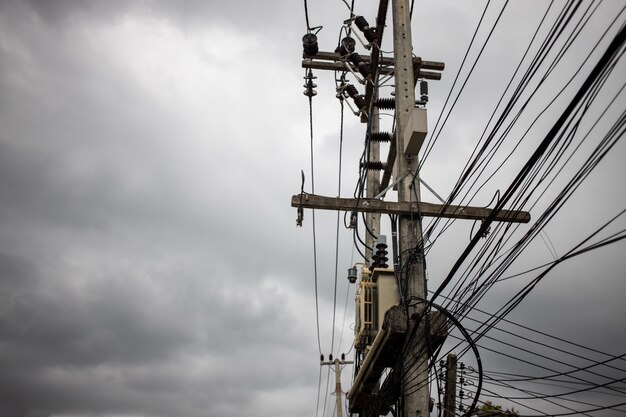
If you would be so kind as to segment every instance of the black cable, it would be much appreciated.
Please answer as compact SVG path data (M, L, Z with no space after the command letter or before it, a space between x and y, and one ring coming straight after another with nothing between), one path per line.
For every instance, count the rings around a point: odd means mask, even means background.
M316 233L315 212L316 210L312 209L312 221L313 243L313 252L315 297L316 319L317 338L319 354L322 355L320 334L319 313L318 281L317 264ZM310 161L312 194L315 194L314 181L314 151L313 142L314 138L313 131L312 97L312 96L309 96L309 108L310 130Z
M487 218L479 230L477 236L473 238L462 254L457 260L448 275L434 294L432 300L436 298L452 279L452 278L463 262L478 242L480 235L484 233L495 217L512 197L514 192L518 189L523 180L547 149L578 104L611 59L623 45L626 35L623 27L615 37L575 95L561 115L511 184L496 207Z
M474 70L478 62L494 31L508 4L508 0L503 5L481 48L464 81L460 88L460 89L447 114L442 123L441 128L437 132L433 139L431 149L436 142L451 113L455 107L458 100ZM424 156L417 169L417 173L421 168L425 160L429 154L425 152ZM484 12L486 12L489 3L488 1Z
M475 356L477 364L479 376L479 381L477 387L477 391L474 399L472 405L464 416L469 416L474 412L482 387L482 379L483 371L481 357L474 341L461 323L456 318L453 314L443 307L425 298L415 297L410 297L416 301L425 304L426 308L424 311L428 311L429 308L435 308L448 318L463 335L468 344L472 350ZM406 389L413 388L418 384L407 387ZM418 323L413 327L417 330ZM409 345L408 340L404 348Z
M477 153L478 148L489 124L493 118L494 114L512 82L529 50L551 7L552 2L546 11L531 40L525 52L499 101L492 114L470 158L457 182L454 189L450 194L447 205L451 202L460 191L462 185L469 177L483 153L484 153L496 132L502 124L523 90L523 86L527 85L531 77L537 70L545 58L547 53L551 49L548 39L556 40L555 35L563 30L558 31L564 21L568 22L571 18L576 9L572 13L571 9L572 1L568 5L564 6L557 21L550 31L549 38L545 40L543 44L532 61L532 65L526 72L521 81L497 122L492 132L483 145L481 150ZM506 129L504 134L498 139L497 146L502 143L505 135L512 127L514 122L518 119L522 111L528 103L529 98L513 121ZM436 217L431 223L426 234L430 236L434 227L439 223L440 219ZM445 224L450 224L455 221L448 219ZM470 164L472 157L475 161Z
M518 256L522 249L520 245L522 243L526 244L529 240L531 235L534 236L541 231L541 228L544 223L548 221L548 216L547 216L550 212L555 210L556 204L559 200L555 200L552 204L550 208L545 212L531 229L531 232L527 233L527 235L513 248L515 253L513 254L511 252L508 254L507 265L511 265L510 264L514 258L513 255ZM626 120L625 112L622 116L618 122L605 137L601 143L601 147L606 142L607 138L611 137L615 138L615 134L617 127L623 125ZM492 281L490 285L498 281L498 278L507 266L500 266L499 271L495 271L497 275L492 274L492 278L487 278ZM610 147L604 149L603 154L598 154L600 156L595 157L593 164L597 164L600 160L616 142L616 139L613 139L613 142L608 146ZM560 195L559 199L564 201L574 191L567 191L567 196L565 191L563 191L558 195ZM590 168L585 168L584 165L581 171L586 175L590 172ZM570 189L574 190L578 185L571 185L571 184L566 187L566 190ZM585 137L585 139L595 126L599 120L599 117L594 124ZM585 178L578 174L575 178L580 182ZM589 162L585 164L591 166ZM603 113L600 117L604 116L604 111ZM564 204L561 201L560 205ZM597 150L593 153L597 153ZM483 293L487 290L485 289Z
M582 69L584 65L605 36L616 21L619 16L624 10L624 7L614 19L588 54L582 61L578 68L561 89L554 97L534 119L515 146L503 160L497 168L493 170L489 177L483 181L469 201L471 202L476 195L486 184L490 179L494 177L504 164L508 160L521 144L521 142L540 118L555 102L572 82ZM569 35L573 40L559 50L558 57L553 61L550 67L544 75L539 84L530 95L511 123L498 141L496 146L489 152L492 155L482 163L483 167L479 171L475 171L475 178L470 187L474 186L502 143L505 136L511 129L514 123L519 117L541 85L547 78L554 67L560 60L567 49L571 46L571 42L577 37L581 29L576 34ZM495 109L485 128L486 129L492 118L495 113ZM584 27L591 16L591 14L582 25ZM467 197L469 189L463 199ZM485 130L480 138L484 137ZM593 14L597 8L596 6L592 13ZM509 89L507 85L505 92ZM590 4L588 10L593 5ZM523 56L520 66L524 58ZM509 85L513 79L511 78Z
M626 401L622 403L616 404L609 406L598 407L593 409L590 409L582 411L577 411L568 413L550 414L550 416L554 417L569 416L584 413L588 413L606 410L611 410L617 408L617 407L621 407L626 405ZM543 417L543 415L539 416L527 415L519 416L520 417Z
M304 0L304 5L305 17L307 29L308 32L312 31L311 30L310 24L309 22L308 7L307 0Z
M482 22L490 3L490 0L488 0L482 13L473 35L467 48L458 71L454 79L442 108L441 112L438 117L434 127L425 148L426 149L419 165L420 170L422 168L423 162L428 156L433 145L434 147L434 140L431 146L432 138L436 131L444 111L452 94L454 88L459 77L471 48L482 23ZM411 7L411 13L412 11L412 5ZM450 108L449 112L452 110Z
M322 368L320 365L319 369L318 384L317 396L316 413L316 417L318 417L319 413L319 406L320 400L321 386Z
M337 211L336 228L335 262L334 286L333 309L331 347L331 354L334 350L335 327L337 292L338 273L339 255L339 242L340 220L340 211ZM341 187L342 165L343 134L344 116L344 109L343 100L340 100L341 109L340 124L340 137L339 156L338 179L338 192L337 197L341 197Z

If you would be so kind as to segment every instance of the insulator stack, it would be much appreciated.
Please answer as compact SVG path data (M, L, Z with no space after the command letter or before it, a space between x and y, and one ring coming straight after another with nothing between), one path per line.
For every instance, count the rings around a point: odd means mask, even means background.
M359 96L358 91L354 85L351 84L347 84L345 88L346 91L350 97L354 98L354 96Z
M372 132L370 138L371 141L378 142L391 142L391 134L388 132Z
M365 105L365 100L362 95L359 95L358 91L354 85L350 84L348 84L345 88L345 90L348 94L353 100L359 109L362 109Z
M420 84L420 90L421 100L425 102L428 102L428 82L426 81L421 81Z
M392 98L380 98L376 100L374 104L378 108L382 110L395 110L395 98L391 97ZM415 105L425 105L425 104L428 100L428 96L422 96L420 101L416 101Z
M380 171L385 169L386 167L386 163L381 161L371 161L367 162L361 162L360 167L369 170L373 170Z
M355 52L356 42L354 39L348 36L349 37L344 37L341 41L339 46L336 48L335 52L340 54L341 56L345 56L351 54Z
M307 74L304 78L306 83L302 86L305 88L303 94L311 98L317 94L317 92L313 89L317 87L317 86L314 82L313 84L313 79L314 79L318 78L314 76L310 68Z
M370 74L370 67L363 59L358 53L353 53L349 55L349 59L358 70L364 77L368 77Z
M371 43L378 41L378 35L375 28L370 27L366 19L362 16L357 16L354 21L356 25L364 34L366 39Z
M317 54L319 49L318 46L317 36L312 33L307 33L302 37L304 55L313 56Z
M386 236L382 235L379 235L377 240L376 247L376 253L372 255L372 262L369 268L371 272L375 268L388 268L387 260L388 261L387 255L388 253L387 251Z
M380 109L387 110L395 110L395 98L391 97L393 98L378 98L375 103L376 107Z

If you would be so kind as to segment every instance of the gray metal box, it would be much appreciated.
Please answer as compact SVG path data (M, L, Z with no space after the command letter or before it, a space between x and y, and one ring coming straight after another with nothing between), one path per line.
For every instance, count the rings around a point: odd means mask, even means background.
M426 108L414 108L412 111L404 133L404 151L406 155L417 155L420 150L427 133L427 112Z

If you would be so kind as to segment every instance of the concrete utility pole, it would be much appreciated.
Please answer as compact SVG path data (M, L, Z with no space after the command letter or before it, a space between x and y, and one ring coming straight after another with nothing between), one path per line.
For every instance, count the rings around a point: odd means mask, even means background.
M392 0L393 35L395 80L396 120L395 134L397 155L396 159L398 178L398 202L420 201L418 174L418 160L417 155L410 157L405 156L404 134L415 105L415 89L413 69L413 54L409 0ZM404 417L428 417L430 399L428 379L428 361L423 319L414 341L410 341L403 359L403 379L401 383ZM411 265L406 286L406 299L409 303L408 317L414 319L423 312L423 304L410 302L412 297L425 298L426 289L421 219L418 213L413 216L400 216L398 229L400 265L407 264Z
M454 417L456 409L456 392L457 358L455 354L448 354L446 362L445 391L443 409L443 417Z
M481 220L489 217L496 221L526 223L530 221L530 214L522 211L498 210L495 214L491 208L421 202L417 154L426 133L425 108L415 109L415 85L418 80L439 80L445 67L444 62L428 61L413 55L409 0L392 0L394 58L380 57L379 48L382 40L389 0L380 0L375 31L378 37L371 40L371 56L361 55L355 52L347 55L304 48L302 68L361 73L365 87L365 97L342 90L338 93L358 104L361 121L369 123L369 135L379 130L378 105L388 105L374 101L378 96L378 75L391 75L395 76L395 108L396 124L385 163L381 163L379 143L375 140L369 140L368 160L377 162L384 170L383 175L372 169L368 171L366 182L366 196L355 198L329 197L303 193L292 196L291 205L300 211L304 208L345 211L349 213L366 213L366 224L373 234L380 234L380 214L389 214L398 216L398 251L394 253L403 269L403 275L397 279L407 280L403 285L403 300L409 308L396 306L388 309L388 326L379 330L361 363L348 397L350 412L366 417L386 415L400 398L404 417L425 417L429 415L430 405L427 340L440 345L446 337L445 324L438 323L436 317L424 315L424 303L418 302L427 296L421 217L430 217ZM392 175L398 192L398 202L386 201L382 198L389 189ZM337 416L342 417L341 390L337 384L338 403ZM365 244L371 248L375 245L373 236L367 231ZM365 248L365 262L370 264L373 250ZM353 21L360 30L364 22ZM337 373L339 368L335 361L321 364L335 364ZM389 368L393 371L384 375L383 371ZM370 71L361 71L369 65ZM430 319L430 327L424 324Z
M343 405L342 396L343 392L341 386L341 366L348 364L353 364L353 361L338 360L338 358L333 361L321 361L321 365L335 365L335 374L336 386L335 390L336 400L336 417L343 417Z
M366 193L366 198L374 198L380 187L380 173L376 170L369 170L367 174ZM371 212L366 214L366 225L372 233L378 235L380 232L380 212ZM366 240L365 242L368 247L365 248L365 261L369 266L373 254L373 250L368 248L373 248L376 243L375 237L366 230ZM369 161L380 161L380 146L379 142L371 140L369 146ZM377 132L379 129L379 112L377 107L374 107L371 115L369 116L371 120L371 132ZM376 85L374 95L378 96L378 88Z

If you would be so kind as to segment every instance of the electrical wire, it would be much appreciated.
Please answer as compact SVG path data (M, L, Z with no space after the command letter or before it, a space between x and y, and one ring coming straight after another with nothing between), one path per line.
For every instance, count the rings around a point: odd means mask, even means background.
M340 211L337 211L336 224L335 261L334 287L333 304L332 327L331 352L334 352L335 328L337 293L338 274L339 258L339 243L340 221ZM338 184L337 198L341 196L342 159L343 147L344 114L344 108L343 99L340 99L341 111L340 121L339 150Z
M524 179L546 151L576 107L590 88L595 79L598 77L614 55L622 46L626 37L626 33L623 27L615 37L575 95L561 115L518 174L502 197L501 201L499 202L480 228L478 234L472 240L455 263L448 275L433 295L432 300L435 300L452 279L457 270L459 269L462 263L479 241L480 235L484 233L495 217L512 197L514 192L518 189Z
M315 298L316 320L317 339L319 354L322 355L320 331L319 310L318 277L317 260L316 230L315 215L315 210L312 208L312 224L313 246L313 258L314 276ZM313 122L312 97L310 95L309 100L310 141L310 160L311 182L311 190L312 194L315 194L314 178L314 145Z
M547 236L543 229L573 192L595 167L624 133L624 122L620 118L572 179L538 219L526 235L509 247L508 243L518 227L511 224L496 224L477 255L476 254L462 276L452 288L448 288L446 280L461 271L460 266L452 269L437 290L433 292L429 302L432 308L433 302L440 296L447 301L449 305L441 307L458 321L463 318L477 321L467 315L473 311L477 311L476 304L495 283L535 272L544 269L535 278L496 313L492 315L470 334L469 339L461 338L467 342L473 340L471 344L477 347L476 341L483 337L487 340L498 341L494 338L486 335L492 329L505 331L495 326L500 322L507 323L506 317L510 312L534 287L540 280L559 264L574 257L622 240L626 238L626 229L592 242L590 239L598 233L604 226L568 252L559 258L552 242L547 246L555 260L522 272L504 277L503 273L535 237ZM621 55L618 50L623 47L623 42L601 66L600 62L605 59L609 48L615 45L615 40L623 34L623 25L618 34L592 72L593 76L589 75L559 119L545 137L537 150L533 153L504 194L502 200L498 199L491 216L483 222L477 234L471 238L470 245L477 246L480 236L485 235L497 212L509 204L513 207L521 208L530 201L531 196L536 196L537 192L541 192L534 204L537 204L585 139L580 140L578 145L565 161L561 163L574 142L582 119ZM492 133L504 125L504 118L508 116L517 100L536 77L537 71L559 38L567 37L564 44L548 67L539 84L531 94L531 98L542 84L553 71L568 49L580 34L586 23L599 7L600 3L591 2L576 23L573 18L582 2L569 1L564 7L555 24L546 38L534 63L527 71L514 93ZM467 197L471 201L509 159L519 147L523 138L519 140L514 149L480 186L477 182L478 178L484 179L483 173L488 164L491 168L491 163L503 142L526 107L527 101L509 125L505 127L500 137L490 136L480 149L479 142L448 200L449 205L454 195L460 195L461 190L465 190L464 201ZM583 388L563 394L543 394L527 390L519 390L528 393L527 397L510 397L512 401L516 399L549 400L553 404L574 411L576 410L555 401L576 401L565 397L578 393L601 388L606 388L623 380L615 379L612 383L575 382L580 384L587 383ZM566 376L614 361L616 357L602 360L587 359L593 363L584 367L579 366L565 372L558 370L549 375L534 377L529 382L537 383L544 381L557 382L553 378ZM432 232L434 237L427 248L422 242L421 248L414 248L403 252L404 257L411 259L414 251L422 250L424 254L451 225L454 221L447 221L440 229L435 221L424 236L429 237ZM334 349L336 304L337 298L339 227L339 212L337 222L337 236L335 258L335 281L331 351ZM396 275L402 299L404 300L404 287L411 267L407 261L398 255L399 261ZM436 127L433 131L434 140L429 140L424 156L428 156L467 82L467 77L438 132L437 128L443 113L439 116ZM403 373L402 378L411 382L411 389L417 389L426 384L439 383L436 373L432 376L421 379L410 373ZM318 337L318 347L321 351L319 328L319 316L317 294L317 265L315 245L315 219L313 214L315 279L316 291L316 309ZM362 198L363 194L367 169L360 168L354 198ZM481 141L512 82L526 57L525 53L486 126ZM488 377L486 383L505 388L518 389L506 383L515 381ZM363 258L357 240L367 247L361 238L357 227L353 233L355 248ZM519 349L546 360L554 360L550 357L520 346ZM311 173L313 178L313 148L312 109L310 113L311 125ZM551 349L558 349L522 336L521 340ZM367 139L361 162L369 162L368 141ZM546 108L550 106L568 86L583 65L579 69ZM341 144L340 147L339 170L339 196L341 184ZM486 41L479 53L478 60L498 21L497 19ZM456 262L464 262L470 256L464 252ZM474 40L472 38L461 67L462 68ZM396 404L395 412L401 411L403 406L401 401ZM374 235L365 222L365 234ZM597 408L579 413L584 414L607 408ZM528 47L532 44L539 29L543 23L543 19ZM346 307L344 307L344 323L347 306L348 291L346 292ZM308 13L305 0L305 12L309 31ZM505 342L503 345L509 348L519 348ZM319 407L319 388L321 384L321 370L318 391L318 409ZM537 365L537 361L529 360L528 364ZM339 346L341 347L343 332L343 323ZM567 36L565 28L573 28ZM342 131L343 135L343 101L342 103ZM412 297L406 304L417 301ZM454 83L447 97L450 99ZM561 349L563 353L576 355ZM434 235L436 225L439 233ZM579 404L594 405L578 401ZM470 76L476 64L470 69ZM563 360L562 364L572 366ZM614 409L622 405L608 407ZM418 191L414 190L416 200ZM421 167L426 158L418 165ZM411 3L411 15L414 7ZM508 398L495 394L499 398ZM572 415L572 413L554 415ZM544 113L542 111L535 121ZM549 183L543 188L545 181ZM344 4L349 5L346 1L342 0ZM350 9L352 14L353 1ZM418 360L414 358L413 365ZM591 133L594 125L587 134ZM584 358L581 354L576 356ZM444 294L444 289L449 292ZM325 400L324 413L326 409Z

